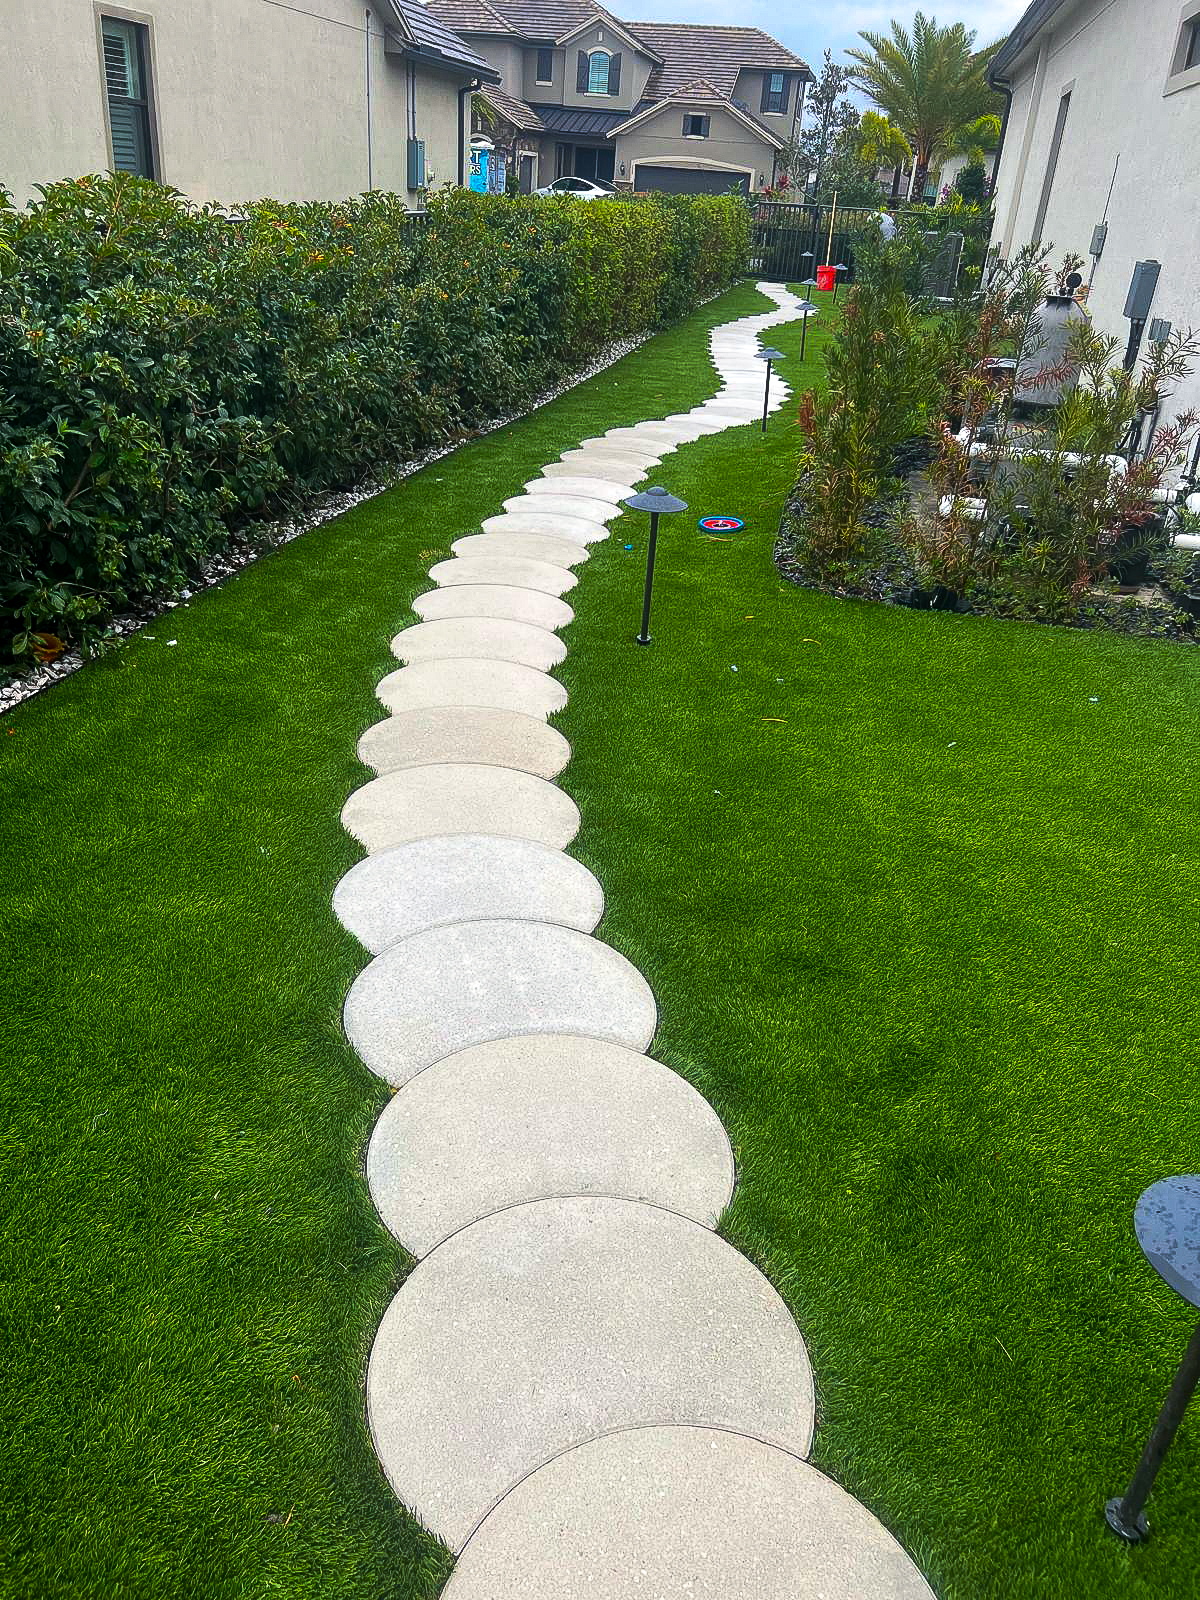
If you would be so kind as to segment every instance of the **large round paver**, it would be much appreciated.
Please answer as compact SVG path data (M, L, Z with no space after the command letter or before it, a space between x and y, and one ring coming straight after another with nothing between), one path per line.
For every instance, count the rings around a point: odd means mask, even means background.
M520 531L492 531L458 538L451 547L456 555L464 558L483 557L511 557L536 559L559 565L565 568L579 565L588 559L588 550L584 544L567 537L540 532Z
M556 922L590 933L596 926L603 911L603 895L599 883L583 864L557 850L531 840L482 834L427 837L368 857L351 868L334 890L333 908L342 923L374 954L426 928L476 919L503 919Z
M545 671L565 659L566 648L560 639L548 630L525 623L510 620L468 617L443 619L415 624L397 634L390 645L397 659L407 662L444 658L482 658L512 661Z
M648 460L652 462L660 461L663 455L669 452L669 446L665 448L635 433L634 429L625 429L625 434L632 436L623 442L607 435L585 439L576 450L564 452L560 458L565 463L580 457L597 454L635 462Z
M817 1469L784 1450L747 1436L705 1428L662 1426L629 1429L587 1442L540 1467L501 1501L469 1540L443 1592L444 1600L494 1600L519 1593L525 1600L747 1600L934 1600L933 1591L898 1542L863 1506Z
M462 1052L421 1073L390 1100L373 1133L367 1155L367 1174L373 1199L386 1224L408 1249L420 1257L466 1224L515 1203L572 1194L604 1195L651 1202L712 1226L732 1195L735 1168L726 1132L711 1107L687 1082L663 1065L626 1048L579 1036L534 1035L493 1041ZM388 852L358 865L343 882L399 853Z
M360 760L380 773L437 763L463 762L515 768L545 778L555 778L570 761L570 746L565 737L542 718L493 707L444 706L401 711L368 728L360 738L357 751Z
M644 461L636 465L630 460L622 461L619 457L588 452L585 460L562 460L548 464L542 469L545 481L552 483L571 478L589 478L608 484L612 492L618 495L631 492L634 485L642 482L653 467Z
M370 1358L367 1386L369 1420L382 1464L399 1498L456 1551L498 1499L555 1454L615 1429L651 1424L698 1423L750 1433L803 1455L810 1445L813 1421L813 1383L804 1343L782 1300L748 1260L706 1227L654 1206L614 1198L568 1197L515 1206L474 1223L435 1249L411 1274L383 1317ZM531 1593L524 1584L491 1595Z
M340 818L345 829L372 853L433 835L490 833L533 839L554 848L565 848L577 834L581 818L574 801L553 783L518 770L487 765L439 764L394 772L373 780L349 796Z
M488 556L466 559L447 560L436 564L430 569L429 577L440 587L496 584L527 588L559 597L576 586L578 579L571 571L543 560L522 558Z
M483 919L430 930L403 941L380 954L359 974L348 993L344 1013L345 1032L368 1068L397 1086L440 1059L475 1044L520 1033L581 1033L643 1050L652 1038L656 1021L654 999L643 976L615 949L575 930L550 924ZM501 832L497 825L473 830Z
M549 674L514 662L480 659L448 658L417 662L387 675L376 687L377 698L392 712L439 706L493 706L544 719L565 707L568 698L566 688Z
M609 507L619 502L623 494L628 493L632 480L627 477L620 482L598 476L552 475L531 480L525 487L525 495L536 499L566 495L579 498L588 503L599 502Z
M558 597L527 588L505 585L476 585L467 584L429 590L413 600L413 610L424 620L436 620L447 617L482 616L521 621L554 631L568 625L575 618L572 608Z
M523 510L504 512L496 516L484 519L481 525L484 534L521 534L544 535L584 545L607 538L608 530L599 518L555 511Z
M528 513L580 518L605 524L620 514L620 506L610 499L604 500L597 497L564 493L560 495L545 493L538 495L522 494L503 501L505 514L518 516Z

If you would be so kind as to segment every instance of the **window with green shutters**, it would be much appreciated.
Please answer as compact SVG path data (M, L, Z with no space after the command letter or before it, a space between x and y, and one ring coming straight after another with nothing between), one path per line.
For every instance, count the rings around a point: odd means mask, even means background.
M151 134L145 26L119 18L102 17L102 34L105 84L111 137L113 170L129 172L150 178L156 177Z

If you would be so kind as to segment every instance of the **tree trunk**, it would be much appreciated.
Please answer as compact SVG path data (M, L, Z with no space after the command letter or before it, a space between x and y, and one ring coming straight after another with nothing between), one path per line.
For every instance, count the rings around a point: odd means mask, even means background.
M929 167L929 159L917 156L913 184L912 198L914 204L923 204Z
M894 166L891 193L891 198L893 203L898 203L903 171L903 163Z

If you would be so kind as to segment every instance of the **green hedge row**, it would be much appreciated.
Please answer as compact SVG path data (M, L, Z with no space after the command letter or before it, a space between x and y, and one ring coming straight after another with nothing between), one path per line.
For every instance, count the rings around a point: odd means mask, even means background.
M428 219L414 221L394 196L377 194L335 205L256 204L235 218L140 179L120 176L59 183L23 212L0 201L0 649L16 654L57 648L58 639L90 641L115 610L181 589L239 527L316 493L384 470L515 408L612 339L667 324L739 277L748 262L749 212L738 198L657 197L608 203L449 194L432 202Z

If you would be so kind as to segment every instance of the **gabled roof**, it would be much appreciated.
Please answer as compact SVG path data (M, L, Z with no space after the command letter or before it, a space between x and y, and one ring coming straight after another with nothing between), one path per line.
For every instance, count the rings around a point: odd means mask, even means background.
M732 95L739 71L744 68L794 72L811 79L813 75L806 62L757 28L711 26L702 24L637 23L637 34L663 59L664 66L652 74L646 90L646 99L664 99L698 78L708 79L726 100Z
M474 51L437 15L415 0L387 0L394 20L393 30L414 55L430 60L433 64L466 72L487 82L498 83L501 75L492 65Z
M536 109L525 102L509 95L489 84L481 92L481 97L503 118L520 131L529 132L539 132L546 131L547 126Z
M757 136L778 150L783 148L783 141L777 132L756 118L744 108L718 92L710 81L697 79L665 99L643 100L620 128L614 130L607 136L612 137L618 132L623 133L636 126L649 121L672 108L685 109L698 105L717 107L744 125Z
M639 50L657 64L661 65L661 59L639 36L634 34L628 25L623 23L601 7L596 7L589 16L576 23L556 39L557 44L566 45L575 37L597 23L605 25L611 29L629 46Z

